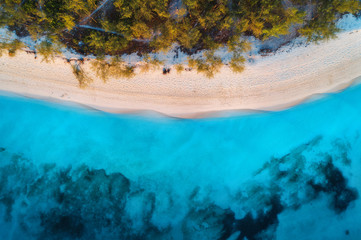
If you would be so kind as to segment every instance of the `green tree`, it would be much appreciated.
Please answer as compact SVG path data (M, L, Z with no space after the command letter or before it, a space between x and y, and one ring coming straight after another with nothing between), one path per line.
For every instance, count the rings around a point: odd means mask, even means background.
M244 68L244 64L246 60L246 59L238 53L234 53L229 64L230 67L232 71L236 73L240 73L244 71L245 67Z

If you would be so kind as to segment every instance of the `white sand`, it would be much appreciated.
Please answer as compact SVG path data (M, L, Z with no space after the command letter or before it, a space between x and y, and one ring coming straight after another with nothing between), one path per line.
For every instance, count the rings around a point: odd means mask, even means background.
M317 45L313 44L306 47L296 47L290 53L282 52L275 55L259 59L254 64L247 64L245 72L238 74L233 74L226 66L213 79L208 79L195 71L183 73L179 75L174 71L167 75L162 75L161 70L144 74L139 74L131 79L113 79L104 84L99 78L86 89L80 89L74 76L70 65L59 59L52 63L41 62L41 58L35 59L33 55L22 52L15 57L4 56L0 58L0 90L12 92L27 96L45 99L71 101L107 111L118 112L124 112L144 110L152 110L168 115L182 117L201 117L215 111L248 109L257 110L278 110L295 104L316 94L330 92L347 87L355 79L361 75L361 30L354 30L340 33L337 39Z

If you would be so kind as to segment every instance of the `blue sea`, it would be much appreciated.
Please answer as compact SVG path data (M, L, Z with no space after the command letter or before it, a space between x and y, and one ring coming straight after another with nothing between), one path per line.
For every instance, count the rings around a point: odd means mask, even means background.
M111 114L72 105L53 103L21 97L4 93L0 95L0 240L55 239L193 239L198 240L207 239L361 239L361 85L355 85L340 93L329 94L286 110L277 112L260 112L236 116L193 120L170 118L156 115L148 116Z

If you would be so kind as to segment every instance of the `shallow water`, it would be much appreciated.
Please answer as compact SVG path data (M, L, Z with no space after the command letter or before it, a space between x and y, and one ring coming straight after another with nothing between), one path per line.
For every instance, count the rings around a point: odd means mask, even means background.
M361 84L336 94L280 112L252 114L237 117L194 120L184 120L156 117L117 115L11 96L0 96L0 239L244 239L358 239L361 234L361 209L359 195L361 188Z

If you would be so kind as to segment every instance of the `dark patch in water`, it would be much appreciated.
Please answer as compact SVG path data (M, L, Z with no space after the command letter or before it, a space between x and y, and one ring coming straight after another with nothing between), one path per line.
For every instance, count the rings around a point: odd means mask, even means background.
M222 237L219 239L228 239L234 232L240 231L240 235L238 236L237 240L242 240L246 238L249 240L255 240L261 238L258 236L265 231L270 227L278 224L278 217L277 219L278 214L282 212L284 208L281 203L279 196L273 196L270 202L270 209L267 213L259 211L255 219L250 212L243 218L239 220L235 219L234 213L232 212L228 213L225 218L223 222L224 226L223 233Z
M84 232L84 225L82 221L81 217L74 215L57 215L62 211L58 209L54 209L46 214L41 214L40 219L41 217L41 226L44 227L44 231L42 234L41 238L46 239L65 239L69 238L74 239L81 238Z
M131 182L120 173L107 174L104 169L90 169L86 165L76 168L60 168L53 164L35 166L29 161L17 155L6 165L0 167L0 203L4 205L5 221L10 221L12 216L20 222L23 232L40 240L75 239L143 239L227 239L232 236L238 239L273 239L278 223L278 216L285 208L297 208L316 199L321 192L331 197L331 207L338 213L345 211L351 202L358 198L358 192L347 185L347 180L339 169L333 164L332 158L326 159L322 157L309 165L307 152L317 149L318 138L309 144L303 145L281 158L272 158L256 175L249 183L239 186L246 194L240 193L239 208L249 212L241 219L236 219L233 211L222 208L208 199L203 201L204 193L199 186L189 196L188 212L178 225L176 231L172 230L172 225L157 226L154 222L165 210L176 217L178 205L175 205L172 193L167 192L165 196L157 191L149 189L141 183ZM334 158L347 158L347 153L341 142L338 152ZM257 183L257 174L268 174L270 181L265 182L263 177ZM165 198L170 198L167 206L162 205ZM322 152L316 157L326 155ZM350 233L345 229L345 236ZM346 164L350 161L342 161Z
M212 204L208 205L209 204L195 205L188 213L186 217L183 219L182 224L183 239L214 239L222 234L223 223L223 219L225 215L231 211L225 210L216 205Z
M97 232L109 232L107 239L131 239L132 234L127 223L130 220L124 217L124 207L127 195L130 190L130 181L119 173L108 174L103 170L91 170L86 166L82 166L75 169L67 168L58 168L54 165L45 165L37 168L24 158L16 156L10 156L12 160L0 168L0 204L5 205L5 221L12 221L11 217L17 220L24 232L30 236L37 236L41 239L51 240L56 239L94 239ZM14 206L16 201L16 210Z
M7 148L1 147L0 148L0 152L4 152L6 149Z
M11 194L5 194L2 196L0 196L0 203L4 204L6 208L6 212L4 216L4 219L7 223L7 221L11 221L12 217L11 214L14 202L15 202L13 196L12 198Z
M351 203L358 198L358 193L356 189L351 188L347 186L347 179L343 175L341 171L335 167L330 156L326 163L320 166L325 177L326 181L322 183L315 183L314 180L311 180L307 183L310 185L317 195L322 192L327 193L332 195L331 207L336 213L340 213L345 211Z

